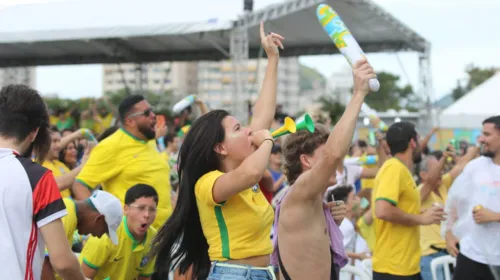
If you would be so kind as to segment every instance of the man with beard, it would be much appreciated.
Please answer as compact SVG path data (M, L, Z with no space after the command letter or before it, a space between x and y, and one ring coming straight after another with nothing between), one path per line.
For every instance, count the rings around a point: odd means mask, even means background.
M454 280L468 279L473 278L479 280L494 280L492 269L497 275L500 264L500 165L500 116L494 116L483 121L482 135L478 138L483 147L483 155L471 161L464 169L454 182L450 191L446 205L448 220L445 224L447 248L451 255L457 256L456 267L453 277ZM459 241L461 247L457 247ZM490 269L489 265L495 268Z
M421 162L421 150L418 139L418 135L413 124L406 122L400 122L391 125L386 134L386 140L393 157L385 162L377 174L372 197L374 208L374 224L376 239L375 249L373 253L373 280L407 279L412 280L420 280L420 259L421 255L420 246L420 225L438 224L443 220L444 210L440 207L432 207L421 212L421 201L419 192L411 172L413 164Z
M170 169L167 162L161 156L156 147L155 137L156 131L156 117L150 104L141 95L132 95L124 99L119 106L119 114L121 126L116 132L98 144L93 150L86 164L76 179L73 189L76 199L82 200L90 196L90 191L100 185L106 191L118 197L123 205L128 186L139 184L146 184L152 186L157 191L159 200L156 218L152 226L157 229L166 221L172 212L170 179L169 177ZM88 188L76 188L79 184Z

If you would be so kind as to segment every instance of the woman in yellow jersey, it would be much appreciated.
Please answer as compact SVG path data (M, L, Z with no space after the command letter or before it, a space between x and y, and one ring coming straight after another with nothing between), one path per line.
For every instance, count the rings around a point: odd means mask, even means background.
M284 48L281 42L284 38L274 33L265 34L262 22L260 31L263 49L267 52L268 64L261 92L255 106L252 121L249 127L244 127L226 111L215 110L199 118L191 127L181 147L179 157L179 187L178 202L173 214L160 230L154 242L154 252L157 258L156 268L159 279L166 279L172 266L179 266L180 274L185 274L191 269L195 279L275 279L274 271L270 265L270 255L273 249L270 237L274 214L272 207L261 192L258 184L267 168L269 158L274 142L269 130L275 114L277 82L277 68L279 56L278 47Z

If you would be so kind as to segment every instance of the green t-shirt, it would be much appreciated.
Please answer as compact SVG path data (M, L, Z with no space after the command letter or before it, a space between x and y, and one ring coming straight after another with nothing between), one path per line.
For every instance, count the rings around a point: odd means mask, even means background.
M73 118L69 117L70 118L66 118L64 121L59 119L56 125L58 130L61 131L65 129L70 129L74 128L75 124L75 122Z
M82 120L80 125L82 129L83 128L88 129L90 130L93 130L94 128L94 121L93 119L89 119L87 120Z

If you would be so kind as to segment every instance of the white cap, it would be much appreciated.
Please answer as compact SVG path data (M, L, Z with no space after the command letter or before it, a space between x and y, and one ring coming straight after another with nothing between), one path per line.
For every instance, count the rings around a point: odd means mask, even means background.
M118 198L107 192L98 190L93 193L89 199L100 214L104 215L108 228L108 235L111 241L116 245L118 244L117 230L122 220L123 214L122 206Z

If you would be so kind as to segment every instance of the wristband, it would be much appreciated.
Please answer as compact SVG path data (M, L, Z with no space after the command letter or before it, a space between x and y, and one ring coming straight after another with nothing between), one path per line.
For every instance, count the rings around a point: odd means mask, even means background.
M261 144L261 145L266 141L271 141L273 146L274 146L274 140L270 138L267 138L263 140Z

